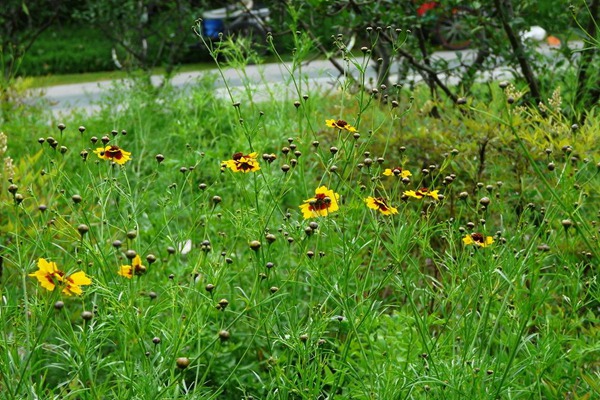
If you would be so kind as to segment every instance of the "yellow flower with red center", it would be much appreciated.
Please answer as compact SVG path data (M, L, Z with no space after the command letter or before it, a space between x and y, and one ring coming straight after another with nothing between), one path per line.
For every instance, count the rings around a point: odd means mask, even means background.
M138 276L142 275L147 271L146 267L142 265L142 261L139 255L136 255L133 259L131 265L124 265L120 266L118 273L119 275L124 277L130 279L135 275Z
M257 153L255 152L245 155L241 152L233 154L232 159L227 161L223 161L221 165L230 169L235 172L245 172L243 173L254 172L260 170L260 166L257 160Z
M372 209L380 211L384 215L389 215L398 214L397 209L388 205L387 201L383 198L379 197L378 198L372 197L367 197L365 200L367 206Z
M76 295L80 295L83 293L80 286L91 285L91 279L82 271L78 271L64 278L64 282L65 288L63 289L63 293L70 296L74 294Z
M305 200L303 204L299 206L305 219L321 216L326 216L330 213L337 211L339 208L338 203L339 199L339 195L332 190L327 188L326 186L321 186L315 190L315 197Z
M415 191L411 190L410 190L403 192L404 196L410 197L418 199L421 199L425 197L430 197L436 200L439 200L439 197L438 190L430 190L427 188L421 188Z
M115 145L109 145L103 148L101 147L94 150L94 153L98 155L99 158L106 160L112 161L120 165L124 164L131 159L131 153L124 150Z
M40 258L38 261L38 270L33 273L29 274L29 276L36 278L40 283L43 288L53 292L56 286L63 287L62 293L70 296L74 294L78 295L82 294L81 286L91 285L91 280L83 271L79 271L67 276L64 272L58 269L56 263Z
M337 120L332 119L328 119L327 121L326 119L326 124L328 127L335 128L342 130L345 130L351 133L357 132L357 129L349 124L349 123L341 119Z
M481 247L485 247L489 246L494 243L493 237L489 236L484 236L483 234L479 233L471 233L473 234L466 235L463 239L463 243L466 245L475 245Z
M407 178L413 175L412 174L411 172L400 167L396 167L392 169L385 169L383 173L384 176L397 176L401 178Z

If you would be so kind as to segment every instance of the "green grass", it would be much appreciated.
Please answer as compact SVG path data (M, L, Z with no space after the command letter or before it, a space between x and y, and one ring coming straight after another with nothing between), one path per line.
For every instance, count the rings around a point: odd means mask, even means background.
M48 123L43 110L23 108L4 126L15 167L12 183L2 179L0 247L3 260L0 353L0 391L2 398L285 399L345 398L360 399L497 399L593 398L600 395L597 260L599 124L595 117L575 131L555 101L544 113L506 102L507 94L495 85L484 86L462 109L438 101L441 119L430 116L432 104L422 87L410 92L390 87L387 93L399 106L341 84L329 94L305 89L297 75L289 76L298 82L297 93L279 101L279 88L269 88L274 101L255 103L250 85L231 102L216 98L208 81L184 95L166 87L157 93L116 88L96 116L71 115L63 132ZM82 270L93 281L74 297L60 293L66 285L55 276L56 290L46 290L34 276L40 258L53 262L68 276ZM337 210L305 219L300 208L322 185L340 195ZM104 135L132 155L125 165L115 165L94 153ZM237 152L258 154L259 171L243 173L221 166ZM122 266L135 265L130 249L140 255L145 272L128 279L118 274ZM381 197L399 212L389 216L366 206L367 197ZM328 127L326 119L344 119L357 128L359 134ZM463 243L473 232L492 237L493 243L485 247ZM427 187L443 197L411 198L405 193ZM382 173L397 166L413 173L407 181ZM49 144L49 135L59 142L54 150Z

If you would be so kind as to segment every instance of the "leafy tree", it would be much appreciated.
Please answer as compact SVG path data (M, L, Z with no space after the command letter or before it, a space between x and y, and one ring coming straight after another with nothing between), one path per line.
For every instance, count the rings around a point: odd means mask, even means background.
M178 0L167 2L156 0L104 0L100 1L88 0L74 16L87 23L92 27L99 30L114 43L113 57L118 67L131 71L140 69L148 73L155 67L162 64L166 69L166 75L170 77L174 67L179 61L186 48L194 39L191 28L195 20L199 15L203 2Z
M320 32L313 32L318 48L334 60L339 54L324 51L332 46L328 38L332 31L337 37L335 45L343 50L348 36L354 35L358 38L353 53L360 47L370 55L377 70L377 80L371 87L390 86L390 75L394 75L394 81L411 84L407 77L418 76L429 86L432 98L446 96L456 102L461 98L470 94L476 76L491 72L500 65L507 66L512 70L516 78L523 81L529 89L525 100L536 104L541 100L549 97L556 87L558 77L547 77L543 73L548 63L537 54L535 45L531 45L522 34L535 25L540 25L563 39L567 38L574 29L574 21L567 4L545 1L482 0L475 2L452 0L404 2L385 0L341 0L335 1L311 0L308 7L305 2L295 1L288 2L300 16L297 20L301 28L308 30L313 26L321 26ZM468 58L459 55L458 61L449 62L443 58L431 57L435 51L445 48L462 48L467 46L473 51ZM578 63L569 51L563 49L564 63ZM579 2L578 9L586 9L586 2ZM326 23L330 17L335 23Z
M0 120L8 118L16 94L13 89L15 77L21 62L27 51L40 35L51 26L63 12L64 0L33 1L19 0L3 0L0 9L0 66L2 75L0 77Z

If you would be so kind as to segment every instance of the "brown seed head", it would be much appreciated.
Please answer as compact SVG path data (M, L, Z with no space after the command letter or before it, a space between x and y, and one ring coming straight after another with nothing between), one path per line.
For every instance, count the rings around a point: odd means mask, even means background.
M190 360L186 357L180 357L176 359L176 362L177 368L182 369L182 370L187 368L190 364Z

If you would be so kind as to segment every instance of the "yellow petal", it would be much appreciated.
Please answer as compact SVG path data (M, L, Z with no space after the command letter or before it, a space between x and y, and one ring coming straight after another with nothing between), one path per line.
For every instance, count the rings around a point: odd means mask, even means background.
M124 266L120 266L120 268L118 272L119 275L129 279L131 279L133 275L133 270L131 266L127 265L122 265Z
M75 285L85 286L86 285L91 285L92 282L90 278L86 276L86 275L83 271L79 271L77 272L72 274L66 278L67 282L71 283Z

